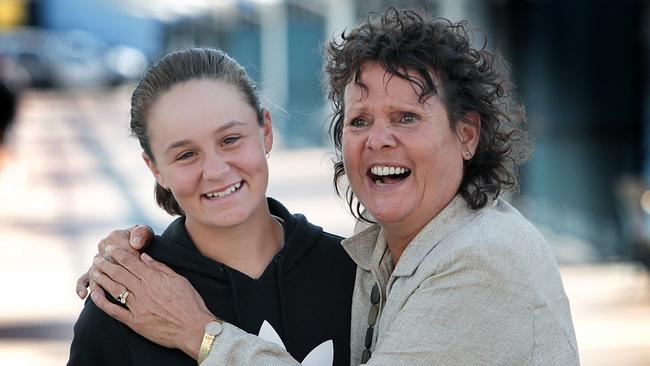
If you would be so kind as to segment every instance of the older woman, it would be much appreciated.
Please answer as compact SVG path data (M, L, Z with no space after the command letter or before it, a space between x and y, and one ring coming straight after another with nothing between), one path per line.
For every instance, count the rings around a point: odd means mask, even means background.
M339 159L335 166L335 182L345 175L349 184L346 195L350 208L359 219L354 235L342 244L358 267L352 304L351 364L386 365L525 365L573 365L579 363L569 306L554 257L540 233L499 195L505 190L516 187L515 167L525 153L524 134L515 128L524 112L507 89L506 79L498 72L496 59L490 52L471 48L470 36L463 23L456 24L413 11L389 9L383 13L369 16L338 41L329 43L326 69L334 111L332 132ZM220 333L206 335L213 341L206 365L235 364L275 365L296 364L283 350L244 332L225 326ZM140 333L149 339L162 331L154 326L164 322L151 320L152 327ZM101 302L97 305L111 315L117 315L113 304ZM122 249L111 251L120 264L128 257ZM129 326L129 318L119 318Z

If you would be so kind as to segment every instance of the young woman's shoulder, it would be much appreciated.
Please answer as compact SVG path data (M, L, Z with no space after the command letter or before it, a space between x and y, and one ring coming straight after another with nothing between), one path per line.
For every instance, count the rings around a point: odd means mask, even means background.
M172 365L176 366L195 365L195 361L180 350L163 347L149 341L118 321L112 318L96 306L92 300L87 300L85 305L74 327L74 335L70 350L68 366L126 366L130 365L151 366ZM115 303L108 293L104 294Z
M112 318L96 306L92 300L88 299L74 327L74 336L71 345L68 366L85 365L131 365L132 361L125 341L123 335L120 323L116 320ZM110 297L107 293L105 296Z

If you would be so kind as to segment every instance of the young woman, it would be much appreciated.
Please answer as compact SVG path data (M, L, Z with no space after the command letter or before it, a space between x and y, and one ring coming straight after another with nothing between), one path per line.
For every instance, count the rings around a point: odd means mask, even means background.
M351 296L353 287L355 266L340 245L341 238L324 232L308 222L304 216L291 214L278 202L265 196L268 177L267 156L273 145L272 123L270 113L261 107L257 90L241 66L221 51L210 49L188 49L168 54L148 70L133 93L131 109L131 131L138 139L143 150L142 157L156 180L155 194L158 204L170 214L179 216L147 249L147 257L165 263L168 280L181 278L193 286L199 295L176 292L164 281L146 295L158 301L166 302L166 297L182 299L189 323L168 323L169 329L186 329L173 341L184 346L174 349L153 343L106 314L91 301L87 302L75 326L68 365L195 365L202 340L204 324L219 319L253 334L258 334L263 325L268 334L277 334L289 353L297 360L303 360L316 347L326 355L325 364L348 365ZM137 309L141 315L148 312L141 308L145 294L128 291L136 286L125 279L125 286L106 287L108 295L96 290L94 296L105 296L126 309ZM117 265L106 261L103 268L109 273L116 273ZM153 283L143 274L137 281Z

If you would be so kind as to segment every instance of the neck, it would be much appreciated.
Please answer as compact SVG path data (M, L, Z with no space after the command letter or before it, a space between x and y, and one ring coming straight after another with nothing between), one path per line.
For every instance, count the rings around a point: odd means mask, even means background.
M185 224L188 232L201 254L247 275L252 278L259 278L275 255L282 247L282 226L271 216L267 205L263 211L255 215L245 222L235 226L225 228L206 225L202 225L188 217Z
M393 263L396 266L401 256L411 242L423 229L432 220L446 207L446 203L443 207L432 207L429 214L419 214L415 216L417 218L406 218L397 222L379 222L384 232L388 248L390 252Z
M386 242L390 253L393 265L396 266L401 256L408 245L419 232L421 228L415 231L405 231L399 224L395 225L381 225L384 230Z
M377 221L384 231L388 248L390 252L393 263L396 266L401 256L411 242L423 229L427 225L439 214L447 207L454 198L456 194L450 194L448 198L441 204L431 206L402 219L396 222L385 222Z

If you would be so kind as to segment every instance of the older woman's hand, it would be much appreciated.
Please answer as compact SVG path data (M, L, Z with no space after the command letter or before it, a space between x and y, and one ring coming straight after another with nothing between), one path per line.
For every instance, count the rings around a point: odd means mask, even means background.
M95 261L104 256L107 246L114 245L127 249L133 248L131 251L135 254L146 246L153 236L153 232L150 227L143 225L136 225L124 230L114 230L105 238L100 241L98 245L98 252L94 257L93 263L87 271L78 278L76 285L76 293L82 300L86 297L88 293L87 289L93 281L92 275L96 270Z
M96 284L91 285L91 298L100 309L151 341L163 346L181 349L196 360L204 332L204 325L216 318L207 308L203 300L186 278L179 275L163 264L154 260L146 254L139 256L128 250L110 245L106 251L107 260L103 257L96 258L94 265L98 270L92 275ZM101 288L105 289L113 298L122 299L127 308L112 303L107 300Z

